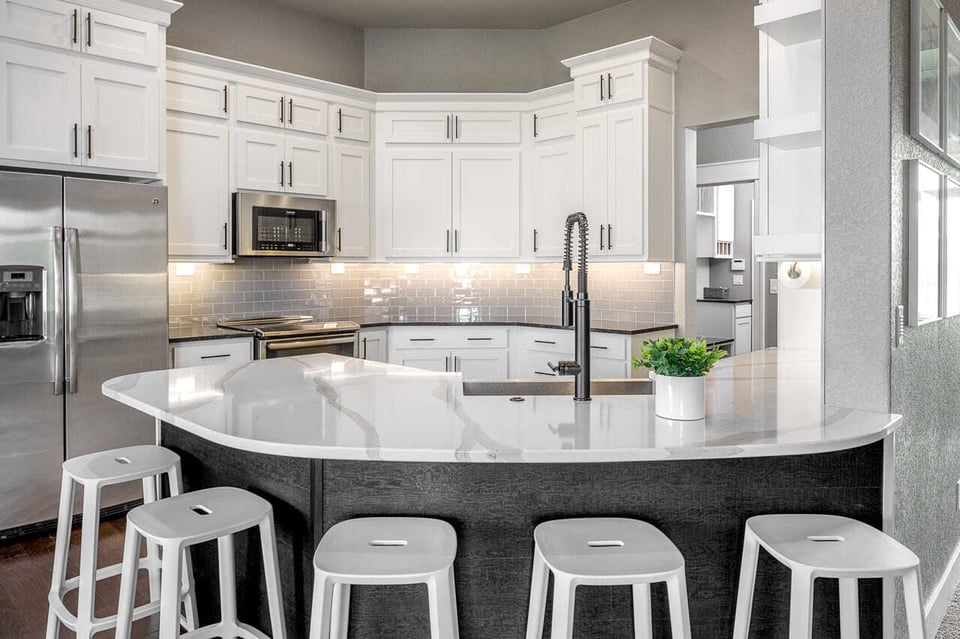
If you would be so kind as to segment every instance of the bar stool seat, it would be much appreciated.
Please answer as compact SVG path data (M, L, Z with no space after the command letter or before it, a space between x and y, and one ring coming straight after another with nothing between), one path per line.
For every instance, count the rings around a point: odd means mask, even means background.
M267 501L256 495L238 488L220 487L191 492L135 508L128 514L120 592L116 638L129 639L134 610L136 555L142 538L161 547L163 560L161 585L159 639L180 637L178 586L181 577L179 557L189 546L216 539L218 544L221 620L215 624L191 630L183 636L198 639L225 636L249 639L268 639L266 634L237 620L236 576L233 534L254 527L259 527L272 635L273 639L284 639L285 633L272 507Z
M315 577L310 639L346 639L351 585L392 585L422 583L427 585L432 639L457 639L459 635L453 567L457 549L456 533L450 524L436 519L393 517L371 517L353 519L336 524L323 536L314 556Z
M634 601L634 624L637 637L651 637L650 583L666 582L668 591L672 634L675 639L688 639L691 635L685 577L685 563L682 555L673 543L659 530L647 522L623 518L584 518L549 521L537 525L534 534L535 543L526 639L541 639L549 572L554 574L553 613L550 635L554 639L570 639L573 631L575 588L581 585L632 585Z
M813 583L816 578L838 578L840 586L841 638L848 639L859 637L859 605L857 580L861 578L902 577L910 639L924 639L924 623L919 582L919 560L913 552L891 537L871 526L849 518L829 515L778 514L758 516L747 519L734 629L734 639L744 639L748 636L759 546L791 570L790 639L809 639L812 635L813 601Z
M96 583L121 573L121 563L97 569L97 562L101 491L103 487L142 479L144 503L156 502L158 495L157 481L163 475L167 475L171 494L176 496L181 491L180 458L176 453L160 446L140 445L98 452L69 459L62 464L63 469L53 571L48 599L47 639L57 639L61 624L76 632L78 638L84 639L116 625L117 616L95 617ZM137 607L132 618L138 619L155 614L159 609L160 560L156 545L148 545L146 557L137 559L137 569L147 569L150 581L150 602ZM80 565L79 575L66 579L67 561L72 523L75 489L78 484L83 488ZM184 582L180 595L186 602L183 624L193 628L196 613L192 595L192 573L188 563L184 571ZM72 614L63 603L65 595L73 589L78 589L77 615Z

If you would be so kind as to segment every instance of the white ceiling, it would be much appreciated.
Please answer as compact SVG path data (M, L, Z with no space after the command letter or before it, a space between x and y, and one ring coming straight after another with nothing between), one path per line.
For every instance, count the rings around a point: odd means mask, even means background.
M332 21L367 28L461 28L494 29L540 29L580 17L624 2L626 0L276 0L281 4L306 10Z

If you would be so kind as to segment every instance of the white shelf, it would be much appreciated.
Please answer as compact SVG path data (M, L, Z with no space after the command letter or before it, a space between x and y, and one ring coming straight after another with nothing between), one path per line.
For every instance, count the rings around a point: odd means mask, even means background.
M763 262L796 261L813 261L820 260L822 256L823 235L819 233L812 233L808 234L772 235L754 235L754 249L758 261Z
M821 0L773 0L756 6L754 10L754 24L761 32L785 45L797 44L817 39L822 37L821 18L821 12L822 4Z
M814 147L821 145L822 133L821 115L819 111L758 119L754 124L754 139L785 150L791 150Z

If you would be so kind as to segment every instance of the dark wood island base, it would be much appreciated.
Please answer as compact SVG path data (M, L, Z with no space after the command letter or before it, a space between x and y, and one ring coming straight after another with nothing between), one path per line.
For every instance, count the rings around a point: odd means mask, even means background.
M524 638L535 525L547 519L600 516L634 517L653 523L672 539L685 557L693 638L699 639L731 637L744 523L749 516L773 512L844 514L880 528L882 516L883 441L839 452L790 456L617 463L433 463L302 459L253 453L227 448L164 423L161 442L181 455L186 490L223 485L246 488L268 499L274 505L289 638L307 638L312 587L312 554L322 534L334 524L353 517L391 515L436 517L452 523L458 534L459 547L455 568L461 638L466 639ZM349 637L429 638L425 586L353 587ZM574 637L633 638L630 587L584 587L577 590ZM763 553L759 565L751 637L788 637L789 575L785 568ZM243 620L263 629L268 628L265 596L255 531L237 538L238 602ZM814 636L839 637L837 586L835 580L817 580ZM216 611L216 548L212 542L195 550L194 561L201 610ZM860 581L862 636L881 637L882 599L880 579ZM654 637L670 636L664 587L653 586Z

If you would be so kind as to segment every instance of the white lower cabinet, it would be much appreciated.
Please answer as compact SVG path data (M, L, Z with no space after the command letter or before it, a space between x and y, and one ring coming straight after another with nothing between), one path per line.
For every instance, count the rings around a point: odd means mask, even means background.
M381 362L388 362L388 356L387 343L388 345L387 330L362 330L359 335L360 343L360 348L359 357L366 360Z
M436 349L398 349L391 351L390 363L415 368L432 371L443 372L450 372L450 354L448 350Z
M451 351L452 365L452 371L461 373L464 379L500 380L508 378L508 353L506 349L460 349Z
M464 379L507 379L509 375L508 329L496 327L395 327L390 329L390 363L441 372L460 372Z
M741 355L752 351L752 302L731 302L697 301L696 330L698 336L703 337L733 339L734 343L731 355Z
M752 317L735 318L734 341L734 354L738 355L751 352L752 350Z
M172 362L174 368L230 363L241 363L253 360L253 337L210 340L201 340L177 343L172 345Z

